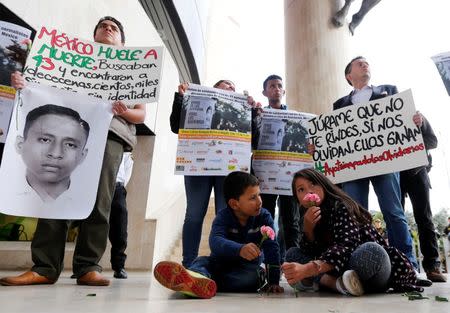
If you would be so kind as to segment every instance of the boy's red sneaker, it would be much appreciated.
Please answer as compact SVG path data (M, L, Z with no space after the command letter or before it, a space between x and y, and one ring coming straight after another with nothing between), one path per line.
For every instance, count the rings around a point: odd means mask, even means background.
M216 283L211 279L198 273L188 270L178 263L169 261L162 261L155 266L154 275L158 282L167 288L177 291L189 296L199 298L208 299L215 296L217 288Z

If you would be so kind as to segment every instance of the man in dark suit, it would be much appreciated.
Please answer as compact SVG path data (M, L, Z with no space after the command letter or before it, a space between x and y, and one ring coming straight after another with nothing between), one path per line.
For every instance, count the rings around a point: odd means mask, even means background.
M413 252L411 236L409 232L407 223L401 202L401 194L399 173L397 172L345 182L342 185L342 189L361 205L368 210L369 181L371 182L377 196L380 208L383 214L387 229L389 244L397 248L405 254L417 270L418 264ZM337 100L333 105L333 111L348 106L361 104L397 93L397 87L392 85L387 85L373 86L369 84L371 76L369 64L364 57L360 56L352 59L345 69L345 76L347 81L354 89L350 94Z

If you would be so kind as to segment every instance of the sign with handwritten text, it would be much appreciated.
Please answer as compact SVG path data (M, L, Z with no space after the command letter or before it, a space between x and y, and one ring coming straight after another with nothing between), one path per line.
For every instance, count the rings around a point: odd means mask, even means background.
M25 79L30 82L42 83L67 90L84 93L108 101L123 100L129 104L146 103L156 102L158 100L162 62L163 47L121 47L97 43L78 38L52 28L43 26L38 32L34 42L24 70Z
M334 111L330 114L317 116L309 121L308 131L311 143L315 145L313 156L315 168L319 170L333 182L337 183L410 169L428 164L425 147L420 129L414 124L413 119L415 108L411 89L398 94L369 102L363 105L352 105Z

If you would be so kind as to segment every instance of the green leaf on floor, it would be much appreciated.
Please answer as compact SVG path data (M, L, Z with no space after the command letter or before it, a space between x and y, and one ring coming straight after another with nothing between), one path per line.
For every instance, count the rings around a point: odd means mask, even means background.
M441 302L449 302L448 298L439 296L435 296L435 300Z
M86 296L90 297L94 297L97 295L94 293L89 293L91 294L87 294Z

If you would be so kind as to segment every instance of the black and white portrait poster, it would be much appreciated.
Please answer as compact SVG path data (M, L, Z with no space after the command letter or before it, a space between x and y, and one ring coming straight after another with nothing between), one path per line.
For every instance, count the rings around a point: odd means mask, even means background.
M108 130L112 117L111 104L103 100L76 93L30 83L17 95L0 171L0 212L11 215L56 219L83 219L89 215L94 206Z

